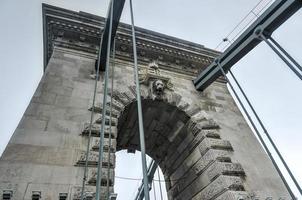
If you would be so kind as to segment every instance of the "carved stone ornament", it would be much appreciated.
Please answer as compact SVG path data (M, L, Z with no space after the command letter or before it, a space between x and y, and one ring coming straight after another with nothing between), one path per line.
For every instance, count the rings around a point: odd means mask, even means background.
M95 199L95 193L94 189L90 188L91 187L86 187L84 193L84 199L96 200ZM81 200L81 187L76 187L72 190L74 190L73 196L73 200Z
M98 153L96 152L92 152L90 151L88 155L88 163L89 165L93 165L97 166L98 160ZM78 157L76 165L84 165L86 160L86 152L84 151L82 151L77 154L79 154Z
M88 182L90 184L96 184L97 174L97 170L95 169L91 169L90 171L89 169ZM103 170L102 171L103 173Z
M153 61L148 65L148 69L142 71L139 75L139 77L140 83L148 86L150 91L150 94L153 99L157 99L160 100L164 98L165 90L166 89L173 91L173 85L170 78L162 75L161 74L159 67L157 63Z
M89 168L88 171L88 184L90 185L94 185L96 184L97 174L97 169L95 168ZM102 168L101 175L101 179L107 181L108 173L108 169L109 168L106 167ZM112 183L114 180L114 173L113 169L110 169L109 174L109 181Z

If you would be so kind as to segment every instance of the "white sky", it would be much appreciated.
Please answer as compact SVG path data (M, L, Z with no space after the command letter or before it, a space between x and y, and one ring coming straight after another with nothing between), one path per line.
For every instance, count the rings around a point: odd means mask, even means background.
M79 10L103 16L107 13L108 0L48 0L44 1L36 0L19 1L15 0L0 0L0 22L1 28L0 49L0 154L1 154L24 112L41 78L43 69L42 18L42 2L69 9L79 11ZM302 83L273 52L265 44L261 44L235 66L233 70L259 114L275 142L284 156L300 184L302 184L301 128L302 98ZM258 2L258 0L164 0L154 0L150 1L144 0L134 0L134 8L136 25L142 27L205 45L210 48L215 48L220 42ZM279 41L298 62L302 63L301 45L302 41L302 13L300 11L277 30L273 36ZM121 152L117 156L117 171L115 175L141 177L139 154L131 155ZM136 189L137 182L117 180L116 192L122 194L123 200L132 199ZM122 17L123 22L129 22L128 1Z

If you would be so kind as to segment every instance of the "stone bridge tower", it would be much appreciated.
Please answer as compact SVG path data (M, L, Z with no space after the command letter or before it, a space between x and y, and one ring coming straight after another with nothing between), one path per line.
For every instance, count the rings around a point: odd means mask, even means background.
M271 162L246 122L231 96L223 79L219 79L203 92L196 91L191 80L212 61L220 53L203 46L137 27L137 43L139 60L142 102L143 106L146 147L146 152L158 163L164 173L169 200L202 200L275 199L290 199ZM87 13L71 11L43 4L45 73L22 119L14 133L0 160L0 194L15 200L29 200L33 199L54 200L58 199L79 200L79 193L84 170L85 150L87 146L87 123L90 119L94 80L90 78L94 71L94 65L99 42L101 36L100 27L104 27L104 19ZM131 39L129 26L121 23L116 38L116 50L114 88L113 93L113 144L109 148L108 143L109 130L105 134L105 140L103 168L110 167L110 190L113 191L114 181L115 152L124 149L132 152L139 149L135 93L134 87ZM102 77L98 85L98 101L95 108L95 119L92 132L92 144L89 155L89 176L86 184L87 192L95 192L95 173L97 164L100 122L109 116L101 116ZM102 176L102 184L106 184L105 172ZM107 151L112 152L109 160Z

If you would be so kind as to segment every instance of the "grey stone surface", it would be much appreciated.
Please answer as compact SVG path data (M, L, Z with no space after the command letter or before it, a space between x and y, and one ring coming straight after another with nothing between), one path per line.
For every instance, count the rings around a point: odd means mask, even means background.
M203 92L196 91L192 83L194 76L219 53L194 44L143 30L145 37L153 40L158 43L152 45L142 37L138 46L142 101L146 146L146 152L157 162L164 172L169 199L235 200L240 199L289 199L287 192L269 159L233 101L223 80L216 81ZM56 45L47 51L52 53L44 75L23 117L13 135L0 160L0 193L4 190L12 190L15 200L29 200L33 191L41 191L42 199L53 200L58 199L59 193L68 193L69 200L78 200L84 173L84 168L89 131L89 123L92 105L94 82L89 76L94 72L95 50L84 41L80 42L74 39L68 42L65 38L54 37L51 43ZM135 87L133 81L133 66L129 49L122 37L129 37L118 34L117 52L113 96L113 109L112 144L110 148L108 138L110 133L109 124L110 104L106 104L106 116L101 116L103 89L103 72L98 82L97 102L94 108L91 144L88 159L89 169L86 184L87 195L95 196L95 172L98 160L99 139L101 122L105 119L104 155L102 165L102 198L103 200L108 166L110 170L110 189L113 193L115 160L115 152L126 148L130 152L140 150L135 95ZM148 65L152 60L158 60L158 67L156 64ZM50 20L48 26L57 26ZM80 27L72 37L80 33ZM156 84L159 79L164 85ZM86 18L88 24L93 22ZM65 23L74 24L71 20ZM76 14L68 17L73 18Z

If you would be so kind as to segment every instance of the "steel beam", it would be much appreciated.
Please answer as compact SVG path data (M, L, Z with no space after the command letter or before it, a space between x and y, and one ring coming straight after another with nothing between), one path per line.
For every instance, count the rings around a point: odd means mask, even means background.
M213 82L222 75L221 71L217 65L217 59L221 66L226 72L235 64L253 49L262 41L255 32L256 32L260 29L268 37L281 25L302 7L302 0L276 0L259 18L242 33L240 37L233 42L213 63L198 75L198 76L193 82L197 90L202 91Z
M105 71L106 61L107 59L106 54L107 56L107 51L108 39L111 38L111 43L110 50L111 50L113 46L112 46L114 42L113 41L115 37L118 26L123 9L124 8L125 0L116 0L115 2L114 0L113 11L113 16L111 37L109 37L109 32L111 16L110 15L111 11L111 7L109 5L109 8L105 25L103 32L103 35L100 49L101 53L100 58L100 71ZM111 0L110 3L111 5Z
M147 173L149 184L150 188L151 186L151 184L155 173L158 166L153 159L148 167ZM143 180L138 190L137 194L135 198L135 200L143 200L144 196L144 185Z

